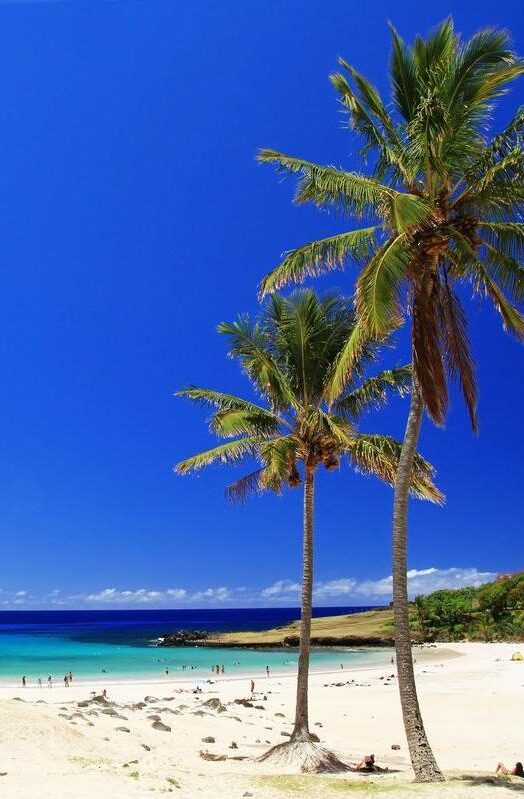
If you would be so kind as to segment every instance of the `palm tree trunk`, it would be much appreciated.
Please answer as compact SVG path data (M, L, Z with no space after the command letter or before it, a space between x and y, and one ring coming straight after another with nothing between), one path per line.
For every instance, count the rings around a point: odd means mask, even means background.
M395 631L395 643L399 690L404 724L410 755L416 781L439 781L444 779L431 750L424 727L419 705L414 674L411 644L407 582L407 537L409 488L413 462L418 443L424 407L419 385L414 375L411 397L411 403L395 483L393 521L393 600Z
M306 464L305 471L303 517L302 589L300 635L295 722L290 741L308 741L312 739L309 729L308 706L308 687L310 648L312 608L313 574L313 540L314 518L314 467Z

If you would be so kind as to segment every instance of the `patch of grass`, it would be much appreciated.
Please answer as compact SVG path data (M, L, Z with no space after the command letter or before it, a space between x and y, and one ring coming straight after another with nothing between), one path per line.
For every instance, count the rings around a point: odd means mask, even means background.
M111 761L105 758L92 758L77 756L71 756L67 759L72 763L74 763L83 767L107 765L111 763Z
M368 796L379 795L398 788L402 789L402 784L396 783L385 783L364 779L335 778L312 775L269 775L259 777L254 780L261 787L271 788L276 792L291 796L321 796L328 797L347 796L352 794Z
M139 772L137 771L133 771L129 773L129 777L133 779L138 780L139 778Z

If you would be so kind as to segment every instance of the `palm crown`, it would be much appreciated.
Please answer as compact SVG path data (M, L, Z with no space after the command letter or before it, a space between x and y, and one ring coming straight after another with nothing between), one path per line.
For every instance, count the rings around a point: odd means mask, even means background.
M331 76L353 129L363 138L363 154L371 159L370 175L323 166L271 150L261 150L259 160L276 164L280 170L301 175L295 198L298 203L312 202L322 207L337 207L342 213L366 218L366 227L307 244L290 252L262 283L261 295L320 272L341 267L351 258L364 265L356 284L356 304L359 322L340 354L327 393L333 401L350 373L362 341L370 336L379 337L396 328L406 310L412 314L413 371L429 414L438 425L444 420L448 400L446 370L460 380L473 426L476 430L477 391L464 313L456 288L458 283L469 282L477 293L488 297L502 316L504 327L522 341L524 337L524 319L514 305L524 299L524 271L519 262L524 250L524 154L522 148L524 109L519 109L506 128L492 138L485 138L493 103L524 70L524 63L511 52L507 33L485 29L463 44L447 19L428 40L419 39L409 48L392 28L391 102L386 104L375 87L341 58L342 71Z
M232 324L222 323L218 330L229 338L229 355L239 359L245 372L256 389L266 401L266 407L229 394L202 388L191 388L177 393L214 408L210 421L210 430L220 437L232 440L180 462L175 468L181 474L205 467L214 462L231 463L250 455L259 461L261 467L227 487L227 493L231 499L243 499L249 491L269 489L279 493L285 485L296 486L301 483L300 465L311 470L322 464L327 469L335 468L344 454L355 469L393 484L400 452L400 443L388 436L359 434L354 426L363 412L386 401L388 392L405 393L412 375L408 367L387 370L367 379L362 379L365 367L375 356L376 344L370 341L363 343L353 363L353 370L342 391L333 394L332 380L339 355L355 327L354 314L348 299L332 296L319 300L313 291L297 291L288 299L276 294L269 299L255 324L245 315ZM416 457L412 474L411 489L413 494L439 502L443 498L433 482L433 468L421 456ZM329 411L325 403L328 394L334 400Z

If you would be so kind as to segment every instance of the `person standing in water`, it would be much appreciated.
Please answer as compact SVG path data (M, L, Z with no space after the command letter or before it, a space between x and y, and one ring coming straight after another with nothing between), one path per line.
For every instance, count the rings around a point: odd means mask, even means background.
M52 677L53 676L49 675L48 680L48 688L52 688Z
M270 671L269 666L266 666L266 674L268 678L270 675Z
M23 687L26 687L26 676L22 676L22 683Z

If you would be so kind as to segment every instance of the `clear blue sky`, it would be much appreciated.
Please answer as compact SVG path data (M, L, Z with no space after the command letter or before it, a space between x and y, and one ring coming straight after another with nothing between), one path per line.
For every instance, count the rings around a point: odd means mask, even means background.
M171 395L189 382L239 392L247 388L213 328L241 311L256 311L256 283L286 249L339 229L336 217L291 205L292 181L279 182L270 168L255 165L256 148L267 145L317 160L355 167L356 143L345 129L327 76L341 54L385 89L389 18L408 40L453 11L458 29L468 35L484 25L508 26L520 53L524 53L522 2L441 3L317 0L86 0L0 2L0 348L0 535L0 602L34 605L62 602L71 607L95 603L98 592L121 604L234 603L294 602L293 588L260 593L280 580L296 581L299 574L300 492L251 500L244 508L227 506L221 491L235 473L221 467L195 478L176 478L170 468L177 460L211 444L202 412ZM472 300L468 308L480 387L481 436L472 438L461 402L455 397L445 433L425 424L421 450L435 462L448 502L443 510L420 503L413 504L410 566L417 570L433 569L428 584L463 581L465 567L487 573L522 568L523 349L503 334L498 317ZM390 489L345 470L318 480L317 575L323 604L384 597L390 568ZM385 411L366 419L365 428L402 435L408 401L398 401ZM524 98L524 80L502 104L495 123L500 125ZM315 282L318 290L336 286L350 293L354 274L350 271ZM387 362L403 363L408 357L404 338Z

